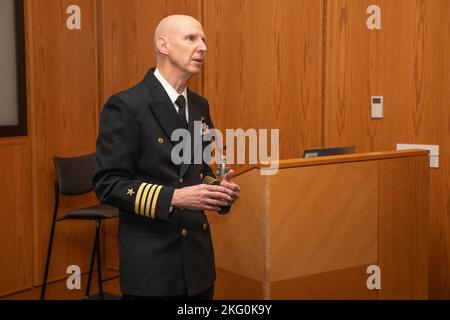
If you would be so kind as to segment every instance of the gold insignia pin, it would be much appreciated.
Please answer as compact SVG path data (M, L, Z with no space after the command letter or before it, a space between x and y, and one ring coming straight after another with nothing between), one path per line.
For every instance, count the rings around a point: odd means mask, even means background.
M158 142L161 144L163 144L164 140L162 138L158 138Z
M129 197L134 196L132 195L136 192L133 190L133 188L129 189L128 190L127 195L131 196Z

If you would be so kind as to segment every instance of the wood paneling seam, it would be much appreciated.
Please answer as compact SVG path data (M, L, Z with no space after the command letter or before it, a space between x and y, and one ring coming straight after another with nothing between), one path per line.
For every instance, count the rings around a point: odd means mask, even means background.
M320 130L321 138L320 136L321 147L325 147L325 122L326 96L326 91L327 61L327 20L327 4L328 0L323 0L323 11L322 13L323 17L322 29L323 27L322 34L322 86L321 117L320 115L321 123L321 132Z
M268 300L270 299L270 286L271 282L270 275L270 230L269 226L270 222L270 176L264 175L264 199L263 226L264 230L263 232L265 241L264 246L264 263L263 290L263 299Z

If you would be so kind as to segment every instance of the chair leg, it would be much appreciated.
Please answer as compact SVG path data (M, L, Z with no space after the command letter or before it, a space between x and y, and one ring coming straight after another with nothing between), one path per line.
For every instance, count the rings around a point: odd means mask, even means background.
M54 230L56 222L57 221L53 221L48 247L45 269L42 287L41 289L41 293L40 300L44 300L45 298L45 293L47 284L48 274L51 256L52 247L54 236Z
M52 247L54 236L57 217L57 213L59 202L58 192L59 194L57 182L56 184L55 182L55 204L54 209L53 218L50 235L47 255L45 268L43 282L41 290L41 293L40 300L45 300L45 293L47 284L48 274L50 264Z
M98 236L97 238L98 227L98 223L97 221L96 231L92 252L90 264L88 280L86 292L85 296L86 296L87 299L89 297L91 284L92 276L94 265L95 258L97 249L97 244Z
M96 238L97 250L97 265L98 271L97 269L98 275L98 282L99 294L99 298L100 300L104 300L102 280L102 276L101 269L102 268L101 263L101 256L100 251L101 253L100 246L100 231L101 221L99 218L97 221L97 229L96 234L97 240Z

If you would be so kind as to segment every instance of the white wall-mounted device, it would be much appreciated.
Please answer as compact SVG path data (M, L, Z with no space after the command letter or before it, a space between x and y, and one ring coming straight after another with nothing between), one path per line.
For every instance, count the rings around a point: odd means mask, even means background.
M371 117L374 119L379 119L383 118L383 96L372 96L371 99Z
M397 144L397 150L419 149L428 150L429 150L429 156L430 160L429 164L431 168L439 168L439 145L426 145L406 144Z

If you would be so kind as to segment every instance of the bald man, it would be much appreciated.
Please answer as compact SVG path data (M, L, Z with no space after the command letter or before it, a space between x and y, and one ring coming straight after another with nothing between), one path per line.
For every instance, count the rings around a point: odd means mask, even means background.
M239 186L232 181L233 170L229 172L222 180L218 181L207 164L187 161L177 165L172 158L172 150L178 142L171 139L173 131L184 128L190 135L190 145L205 148L208 144L194 139L194 120L199 122L203 134L205 128L213 128L208 102L187 88L188 79L201 71L207 50L204 31L200 23L190 16L177 15L164 18L157 26L154 39L157 67L150 69L143 81L129 89L111 96L105 105L101 114L97 148L97 169L93 180L95 191L101 202L120 209L119 224L120 284L124 299L213 299L215 272L214 256L209 224L203 210L214 210L221 214L227 213L231 205L239 197Z

